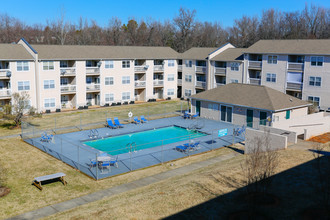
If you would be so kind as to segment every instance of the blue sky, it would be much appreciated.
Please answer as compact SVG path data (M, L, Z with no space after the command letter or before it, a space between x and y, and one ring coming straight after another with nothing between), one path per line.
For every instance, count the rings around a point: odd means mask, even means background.
M125 24L131 18L135 18L136 20L152 18L153 20L162 21L171 19L178 14L178 11L181 6L192 10L196 9L197 13L196 18L199 21L217 21L225 27L231 26L235 19L242 17L244 15L260 15L263 10L272 8L284 11L292 11L301 10L305 7L305 3L309 4L311 3L329 8L330 4L330 0L275 0L271 1L267 0L247 0L243 1L235 0L170 0L159 1L155 0L128 0L124 1L102 0L87 1L81 0L32 0L28 1L24 0L1 0L0 14L4 13L17 18L29 25L34 24L46 24L46 20L52 21L60 17L61 8L64 8L66 19L74 23L78 22L79 17L95 20L101 26L106 26L111 17L119 17Z

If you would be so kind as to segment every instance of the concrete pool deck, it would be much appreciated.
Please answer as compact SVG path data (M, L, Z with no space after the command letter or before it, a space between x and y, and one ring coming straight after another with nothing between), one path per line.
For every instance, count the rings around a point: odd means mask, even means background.
M198 130L208 135L196 138L193 141L200 141L199 148L194 151L182 152L175 150L175 146L190 142L187 140L178 142L151 148L145 149L130 153L120 154L118 160L118 168L111 166L110 169L102 170L98 166L90 167L90 159L96 159L101 152L91 147L83 144L82 142L89 140L90 130L79 131L70 133L55 135L52 142L42 142L39 137L35 138L23 139L27 142L55 157L95 179L99 179L124 173L134 170L185 157L191 155L200 153L232 144L233 140L232 132L235 125L228 123L199 118L194 120L184 119L180 116L160 119L152 120L147 123L141 124L125 124L124 127L119 129L101 128L96 129L100 138L138 132L170 126L178 126L186 128L193 127L197 125L202 128ZM228 135L222 137L218 137L218 130L228 128ZM235 137L234 143L244 141L244 137ZM109 152L110 155L115 156L115 153Z

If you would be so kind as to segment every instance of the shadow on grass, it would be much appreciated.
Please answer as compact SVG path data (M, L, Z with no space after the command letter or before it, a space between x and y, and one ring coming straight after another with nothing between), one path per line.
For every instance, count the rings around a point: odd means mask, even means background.
M241 154L244 154L244 150L236 148L237 147L228 146L224 146L227 148L232 150Z
M4 122L0 124L0 128L10 129L11 130L16 128L15 125L15 123L13 122Z

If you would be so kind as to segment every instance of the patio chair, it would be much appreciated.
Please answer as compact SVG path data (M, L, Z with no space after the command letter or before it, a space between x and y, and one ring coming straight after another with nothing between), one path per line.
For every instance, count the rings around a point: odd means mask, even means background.
M97 160L93 159L90 159L90 163L88 164L90 168L96 167L98 163Z
M176 146L175 149L176 150L182 152L186 152L188 148L188 146L186 145L178 145L180 146Z
M106 126L113 129L117 128L117 126L113 124L112 120L110 119L112 118L107 118L107 122Z
M139 118L135 116L133 120L134 120L134 123L139 124L142 122L138 119Z
M49 142L53 140L53 135L51 134L49 135L45 132L43 132L41 136L41 137L40 141L43 142Z
M140 120L141 118L141 122L145 123L149 120L145 119L144 115L141 115Z
M110 167L111 165L114 166L118 168L118 156L117 154L116 159L114 159L110 160Z
M103 174L108 173L108 172L104 172L105 169L108 171L110 170L110 161L101 161L103 162L99 163L99 168L101 169L101 173Z
M188 119L191 117L190 116L188 111L185 111L183 117L185 119L189 118Z
M120 123L118 117L114 117L114 122L117 127L122 128L123 128L123 124Z
M193 115L192 114L191 119L194 119L198 117L199 116L199 112L195 112L197 113Z

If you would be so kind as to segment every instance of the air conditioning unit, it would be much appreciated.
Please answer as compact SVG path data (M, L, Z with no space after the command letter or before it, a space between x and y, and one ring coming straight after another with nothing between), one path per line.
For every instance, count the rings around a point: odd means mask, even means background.
M11 71L7 71L6 73L6 77L11 77L11 73L12 75Z
M102 63L100 60L97 64L98 67L100 67Z
M145 69L147 70L149 67L149 65L145 65L144 68Z
M62 71L61 69L61 73L63 76L66 72L67 71L63 69Z

